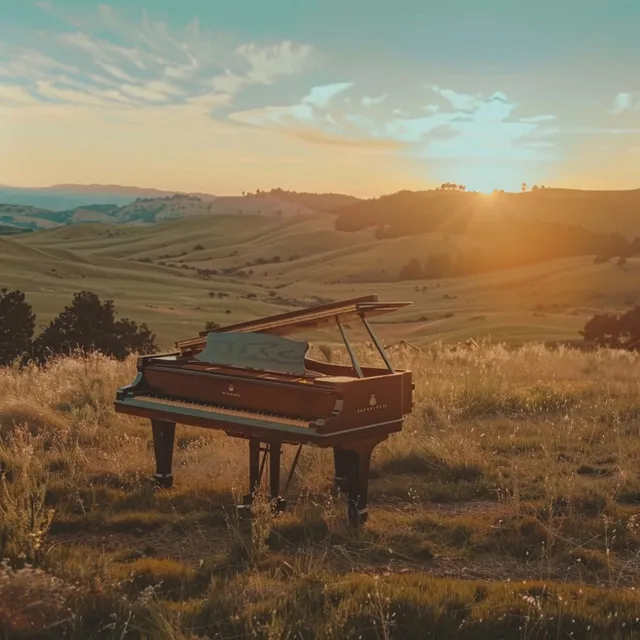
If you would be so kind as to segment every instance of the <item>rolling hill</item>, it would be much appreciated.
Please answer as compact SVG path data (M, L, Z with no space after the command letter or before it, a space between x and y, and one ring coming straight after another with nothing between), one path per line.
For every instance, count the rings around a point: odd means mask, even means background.
M640 189L621 191L592 191L561 189L541 189L523 193L499 193L487 195L481 193L437 190L417 192L404 191L374 199L349 204L332 210L337 216L337 228L348 231L372 227L383 227L388 235L406 235L436 230L447 232L473 231L495 220L512 219L574 225L600 233L618 232L629 238L640 236Z
M587 191L560 189L544 189L523 193L498 193L488 196L480 193L436 190L426 191L407 191L365 200L342 194L321 194L288 192L281 189L233 196L217 197L205 194L168 193L131 187L82 187L77 184L49 188L48 194L74 193L82 202L72 207L54 210L32 205L33 198L27 194L17 205L13 200L20 200L14 188L12 197L0 204L0 225L27 229L46 229L58 226L90 222L108 224L147 224L182 218L230 214L239 215L294 216L331 213L337 230L348 231L375 228L379 236L390 237L437 232L445 234L473 233L487 229L497 222L509 221L562 224L581 227L596 233L619 233L631 240L640 235L640 190L616 191ZM0 188L0 203L6 192Z
M34 200L32 190L10 190L6 199L7 189L0 188L0 215L0 222L4 227L22 229L46 229L58 226L90 222L108 224L147 224L188 217L233 214L242 215L253 214L285 216L311 214L358 202L356 197L338 194L321 194L286 192L279 189L268 192L220 197L204 194L168 193L155 190L146 190L129 187L104 187L104 192L88 187L81 189L78 184L51 188L47 193L71 195L82 203L72 207L54 210L30 205ZM36 194L35 200L41 202L42 198ZM65 188L79 190L65 192Z
M63 184L46 187L34 188L25 188L0 185L0 203L32 206L53 211L62 211L90 204L107 204L117 206L122 206L130 203L137 198L159 198L173 195L179 192L148 188L142 188L133 186ZM193 194L204 199L215 198L210 194L197 193Z
M603 310L624 310L639 301L640 259L635 256L620 264L614 261L596 263L592 256L578 256L463 277L398 282L398 269L411 255L450 248L467 249L479 240L474 235L448 236L438 232L378 240L373 227L350 233L335 229L335 217L317 213L308 215L272 216L253 214L186 218L149 225L111 225L77 224L0 239L0 269L5 287L24 289L37 314L39 326L51 320L70 300L74 292L86 289L113 300L120 315L148 323L164 348L170 348L173 341L195 335L209 319L224 324L322 302L376 291L383 299L412 299L414 305L378 320L382 337L390 344L404 339L419 344L433 341L489 338L517 343L529 340L574 340L589 317ZM312 335L314 339L335 340L334 334Z

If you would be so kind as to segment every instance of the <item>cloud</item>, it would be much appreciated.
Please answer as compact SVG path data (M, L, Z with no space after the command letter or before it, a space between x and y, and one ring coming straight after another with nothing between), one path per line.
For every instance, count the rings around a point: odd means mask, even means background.
M38 95L56 102L70 103L80 105L86 105L102 107L107 107L112 101L109 96L102 92L79 91L74 89L67 89L56 85L48 81L38 80L35 84ZM102 97L99 93L103 93Z
M144 101L159 102L166 102L170 96L180 94L179 90L166 82L158 81L150 81L140 85L123 84L120 88L126 94Z
M478 107L481 103L474 97L470 95L456 92L456 91L449 89L442 89L436 85L432 85L430 88L441 96L455 109L459 111L472 111Z
M124 81L128 83L134 83L137 81L133 77L117 67L107 63L97 60L96 62L99 66L116 79Z
M616 115L627 111L636 110L640 110L640 91L636 92L623 92L619 93L615 96L613 106L609 111L610 114Z
M520 118L519 122L536 123L551 121L556 119L556 115L540 115L536 116Z
M249 63L248 77L253 81L264 84L271 84L275 78L285 75L290 75L298 73L302 70L311 52L311 47L307 45L297 45L289 41L285 41L269 47L262 47L253 43L243 44L236 49L237 54Z
M261 108L238 111L229 114L229 118L234 121L254 126L254 127L288 129L295 132L296 137L300 137L299 130L301 126L317 130L315 134L326 133L339 135L341 131L333 115L327 112L334 98L351 87L354 83L348 82L312 87L308 93L296 104L284 106L269 106ZM313 134L308 139L315 139Z
M27 91L22 87L19 86L5 85L0 84L0 103L8 103L9 105L22 106L32 104L36 104L37 100Z
M309 143L335 147L357 149L372 151L396 151L402 149L404 145L397 141L393 140L380 140L363 137L347 137L335 135L331 135L323 132L306 129L294 129L289 130L289 134L294 137Z
M302 72L314 52L311 46L286 40L267 44L240 41L226 34L202 28L198 20L193 20L181 29L173 29L161 21L154 21L144 9L138 16L102 3L96 10L85 7L66 14L58 5L42 2L37 6L69 25L61 31L38 34L27 47L8 42L0 42L0 78L3 83L3 95L14 97L3 106L35 104L57 108L61 102L71 107L119 110L124 109L144 109L153 104L158 108L182 106L190 113L198 107L205 113L230 105L232 97L251 86L271 85L280 79Z
M369 107L375 105L380 104L389 97L387 93L383 93L383 94L377 97L373 97L365 96L362 99L362 106Z
M369 109L372 99L364 96L357 102L364 111L357 111L353 100L335 101L337 95L354 88L352 81L314 87L298 103L237 111L228 116L232 120L256 127L274 130L312 142L327 144L327 135L333 141L340 136L344 139L344 146L354 145L368 139L380 149L395 151L403 149L414 154L445 158L542 158L555 144L548 139L554 132L543 124L554 119L554 115L536 115L513 118L518 106L502 92L496 91L487 96L480 94L473 95L433 85L430 90L443 100L444 105L432 105L429 94L425 93L425 105L420 111L428 114L410 118L403 110L395 109L381 114L377 109L375 118ZM381 105L387 96L383 94L376 102Z
M353 86L353 82L343 82L326 85L313 87L308 95L304 97L302 102L313 106L319 109L323 109L327 108L335 96L345 91Z
M0 99L4 109L48 111L58 117L70 118L75 108L79 117L98 117L116 122L181 122L189 118L226 132L256 130L275 132L314 144L379 150L440 158L538 159L551 156L558 135L577 133L606 133L614 135L635 130L556 126L554 114L529 112L497 86L485 92L465 92L463 88L424 83L405 95L391 95L386 91L367 95L354 80L337 77L323 83L292 78L315 69L316 53L310 45L287 40L262 43L239 40L236 36L207 29L195 18L179 29L152 18L148 11L120 10L105 4L65 13L56 5L40 2L41 8L67 23L62 31L33 36L30 47L0 41ZM640 107L640 93L621 93L615 98L612 112L619 113ZM277 97L282 84L288 84L286 95L297 85L297 97L286 100Z

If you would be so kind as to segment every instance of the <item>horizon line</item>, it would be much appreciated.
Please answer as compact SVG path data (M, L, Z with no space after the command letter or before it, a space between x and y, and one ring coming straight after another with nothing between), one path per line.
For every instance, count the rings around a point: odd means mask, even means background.
M51 189L70 188L76 187L150 191L156 191L175 194L212 196L216 198L229 197L245 197L255 195L259 192L269 194L279 189L284 192L292 193L318 195L340 195L349 196L363 200L370 200L403 192L415 193L422 191L450 191L438 188L445 182L436 187L409 189L402 189L389 193L381 193L376 196L362 197L347 192L335 191L302 191L290 190L279 187L272 187L269 191L261 189L255 191L237 192L221 195L206 191L191 191L157 187L151 187L134 185L94 183L57 183L44 186L24 186L0 184L0 188L31 191L42 191ZM615 192L640 191L640 186L614 189L600 188L593 189L572 187L554 186L542 186L533 184L524 192L520 190L514 191L509 191L502 189L496 189L492 192L485 192L474 190L449 190L460 193L473 193L485 195L495 192L512 194L531 193L534 186L538 186L540 190L595 192Z

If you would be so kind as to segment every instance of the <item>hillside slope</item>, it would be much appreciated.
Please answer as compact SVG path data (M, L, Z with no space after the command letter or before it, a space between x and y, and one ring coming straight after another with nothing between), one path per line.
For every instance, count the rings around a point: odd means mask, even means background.
M167 220L218 215L256 215L279 216L308 215L318 213L308 205L313 203L313 194L307 194L309 204L266 194L212 198L204 199L195 195L183 194L175 194L161 197L141 197L121 206L114 204L87 204L59 211L54 211L22 205L8 204L0 204L0 223L27 229L45 229L65 225L79 224L89 222L107 224L145 224L162 222ZM338 198L330 201L337 202ZM323 202L321 195L319 202Z
M618 191L588 191L557 189L544 189L523 193L499 193L491 195L452 191L431 191L417 192L405 191L374 199L362 201L335 209L337 229L356 230L368 227L388 226L393 235L404 235L433 230L456 232L462 230L471 232L488 221L512 218L527 221L543 221L580 226L598 232L619 232L630 238L640 236L640 190Z
M62 184L48 187L32 188L13 187L0 185L0 203L26 205L54 211L62 211L92 204L110 204L121 206L128 204L140 197L147 198L157 198L174 195L175 191L117 185L96 185ZM203 198L215 198L212 194L197 193L193 194Z
M208 319L224 324L375 291L383 300L402 299L414 301L414 305L375 321L388 344L404 339L419 344L439 339L454 341L471 337L510 341L576 339L589 316L604 310L623 310L639 301L640 259L631 257L624 265L612 261L595 264L592 257L574 257L472 276L405 282L397 282L397 269L411 254L462 247L474 238L451 238L438 233L377 241L371 228L352 233L335 231L330 216L318 213L312 216L280 217L235 215L185 219L143 226L74 225L0 240L0 267L4 286L25 289L42 325L68 304L74 292L87 289L114 300L121 315L148 322L164 347L170 348L175 340L195 335ZM323 340L336 340L333 332L320 334Z

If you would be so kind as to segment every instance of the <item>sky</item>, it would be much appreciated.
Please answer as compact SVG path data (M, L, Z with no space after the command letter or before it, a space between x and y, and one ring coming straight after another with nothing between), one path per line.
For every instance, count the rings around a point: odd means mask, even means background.
M640 188L640 0L542 0L526 3L503 0L393 0L143 0L113 0L108 5L87 0L16 0L0 4L0 184L31 187L64 183L129 185L224 195L279 187L295 191L338 192L370 197L405 189L428 189L447 181L465 185L470 191L519 190L521 183L585 189Z

